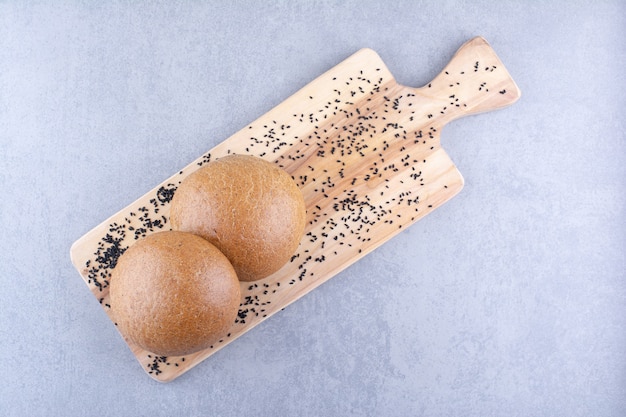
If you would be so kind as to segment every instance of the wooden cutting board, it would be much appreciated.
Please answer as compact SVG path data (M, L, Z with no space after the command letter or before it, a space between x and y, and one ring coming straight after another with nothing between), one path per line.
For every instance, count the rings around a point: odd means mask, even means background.
M264 320L312 290L441 205L459 192L463 185L463 178L440 144L439 134L445 124L461 116L492 110L514 103L520 96L520 91L492 49L484 39L477 37L463 45L440 74L429 84L419 89L399 85L376 52L368 49L361 50L316 79L279 105L194 161L128 206L109 218L75 242L71 249L72 262L106 312L110 315L108 287L110 274L121 254L133 243L151 233L169 229L169 203L177 187L186 176L208 162L228 154L251 154L271 161L291 174L304 194L307 207L307 228L298 250L281 270L261 281L241 284L242 298L238 316L229 333L209 349L183 357L163 357L144 350L127 341L133 353L149 375L161 382L173 380Z

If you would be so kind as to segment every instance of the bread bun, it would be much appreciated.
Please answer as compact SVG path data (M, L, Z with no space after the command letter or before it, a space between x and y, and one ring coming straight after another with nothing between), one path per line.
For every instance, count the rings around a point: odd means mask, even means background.
M253 281L266 277L281 268L295 252L304 232L306 217L306 209L303 195L289 174L269 162L257 157L241 155L231 155L213 161L189 175L181 184L176 191L171 204L170 220L173 229L192 233L202 236L221 250L233 265L241 281Z
M187 233L169 231L152 234L135 243L121 256L112 272L110 284L110 295L112 314L122 334L142 348L158 355L167 356L182 356L207 348L226 334L235 321L240 301L240 285L232 266L225 256L213 245L200 237Z

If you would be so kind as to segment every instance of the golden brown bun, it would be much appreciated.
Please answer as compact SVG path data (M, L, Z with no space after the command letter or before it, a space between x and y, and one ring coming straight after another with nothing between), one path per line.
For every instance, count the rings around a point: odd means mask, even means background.
M226 334L235 321L240 301L240 285L232 266L224 255L210 243L200 237L187 233L169 231L152 234L137 242L122 255L112 273L110 284L110 297L113 316L122 334L144 349L162 356L182 356L207 348Z
M252 281L266 277L281 268L295 252L304 233L306 210L303 195L289 174L265 160L253 156L231 155L213 161L191 174L181 183L172 200L170 218L172 228L200 235L218 247L232 263L241 281Z

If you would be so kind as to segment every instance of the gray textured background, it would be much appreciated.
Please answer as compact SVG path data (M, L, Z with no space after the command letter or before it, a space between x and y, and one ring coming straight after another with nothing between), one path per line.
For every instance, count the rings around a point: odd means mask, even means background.
M626 84L626 7L623 1L512 2L494 1L392 2L355 1L263 2L44 2L0 1L0 350L1 356L0 415L202 416L626 416L625 132ZM466 187L456 198L370 255L172 383L159 385L145 374L70 263L69 246L84 233L362 47L376 49L401 84L421 87L438 73L461 43L478 34L490 42L522 90L522 100L507 109L457 120L443 130L442 143L466 179Z

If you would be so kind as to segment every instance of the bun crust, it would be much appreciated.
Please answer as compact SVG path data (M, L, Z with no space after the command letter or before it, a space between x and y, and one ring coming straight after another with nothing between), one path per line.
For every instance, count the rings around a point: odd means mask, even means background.
M240 285L234 270L227 258L213 245L200 237L188 233L168 231L151 234L131 246L120 258L112 273L110 284L110 293L112 314L122 334L144 349L162 356L182 356L207 348L226 334L235 321L240 302Z
M173 229L197 234L208 240L224 253L234 267L240 281L252 281L264 278L280 269L295 252L303 235L306 221L306 208L303 195L289 174L269 162L257 157L242 155L230 155L211 162L188 176L177 189L171 204L170 221Z

